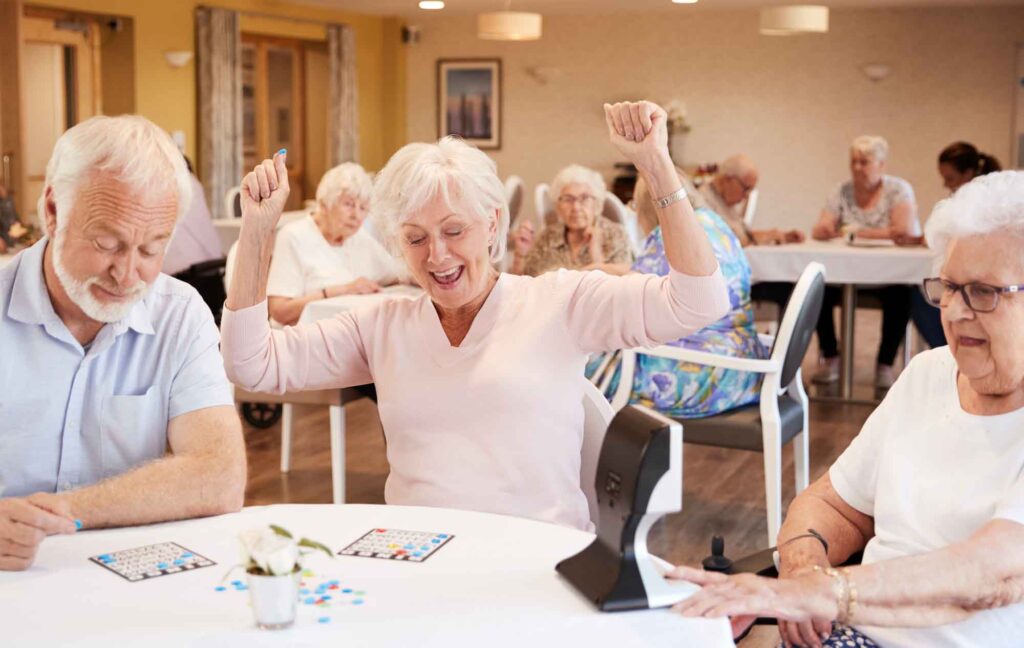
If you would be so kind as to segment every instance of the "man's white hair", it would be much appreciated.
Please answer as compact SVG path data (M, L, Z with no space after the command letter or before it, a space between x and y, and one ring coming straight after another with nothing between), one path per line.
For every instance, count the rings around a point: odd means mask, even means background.
M86 120L66 131L56 142L53 153L47 165L45 186L52 189L56 210L58 231L67 226L70 209L80 184L94 171L110 172L138 194L153 198L173 195L177 201L177 215L179 219L189 208L192 195L191 179L183 157L168 134L143 116L124 115L116 117L98 116ZM45 231L46 223L46 194L45 189L38 202L38 215Z
M572 164L560 170L553 179L551 185L551 195L553 200L557 200L566 186L570 184L583 184L587 186L595 198L595 211L600 213L605 200L606 188L605 182L601 174L596 171L577 164Z
M435 143L413 143L405 146L395 153L375 178L371 210L374 225L386 247L396 256L402 255L398 239L400 226L439 194L449 207L467 209L470 215L490 224L497 210L498 218L496 236L490 250L490 259L495 262L504 257L509 223L509 212L503 184L497 174L496 164L487 155L458 138L448 136Z
M989 234L1000 232L1024 236L1024 171L1001 171L979 176L961 187L950 197L938 202L926 223L925 232L929 247L938 251L940 263L944 259L949 243L954 239L967 236Z
M888 159L889 151L889 144L883 137L875 135L861 135L853 140L851 144L851 151L855 151L861 153L870 157L876 161L883 162Z
M369 201L372 193L372 180L370 176L361 165L351 162L346 162L332 168L323 175L317 187L316 194L316 200L321 204L326 205L338 199L343 195L348 195L360 201Z

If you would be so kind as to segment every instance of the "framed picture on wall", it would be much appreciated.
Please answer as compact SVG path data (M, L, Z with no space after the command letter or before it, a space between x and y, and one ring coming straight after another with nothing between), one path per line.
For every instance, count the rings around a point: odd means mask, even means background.
M501 144L501 59L439 59L437 65L437 104L438 138L448 135L458 135L481 149L499 149Z

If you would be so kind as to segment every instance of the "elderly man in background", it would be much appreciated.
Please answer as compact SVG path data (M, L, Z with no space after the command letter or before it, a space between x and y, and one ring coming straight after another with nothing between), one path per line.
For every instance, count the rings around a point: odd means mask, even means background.
M166 248L178 219L189 206L192 186L182 158L167 135L141 116L95 117L68 130L58 141L48 165L39 211L47 236L0 271L0 442L0 569L27 569L45 536L83 528L132 525L223 513L239 509L243 500L246 466L241 430L218 350L218 335L209 310L194 289L159 272Z
M742 246L759 245L776 245L786 243L798 243L804 240L804 234L798 230L783 231L778 229L750 230L744 222L744 215L751 192L755 189L759 179L759 173L757 168L748 156L740 154L729 157L720 164L717 171L711 180L700 187L700 192L708 203L709 207L725 221L736 235Z

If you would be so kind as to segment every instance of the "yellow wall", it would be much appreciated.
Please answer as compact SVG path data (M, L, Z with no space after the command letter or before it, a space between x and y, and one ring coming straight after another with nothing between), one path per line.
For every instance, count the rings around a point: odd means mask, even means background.
M355 30L359 86L360 162L369 169L378 169L405 135L404 110L400 112L403 121L383 120L385 100L394 101L394 90L384 88L384 58L395 58L393 53L385 54L384 18L290 4L276 0L31 0L28 4L99 13L109 13L133 18L135 31L135 110L169 131L180 130L186 134L186 153L195 160L197 127L196 110L196 76L195 59L181 69L171 69L162 55L167 50L194 50L194 8L200 5L222 7L267 15L271 17L243 16L243 29L261 33L320 40L325 38L324 26L292 21L287 17L348 24Z

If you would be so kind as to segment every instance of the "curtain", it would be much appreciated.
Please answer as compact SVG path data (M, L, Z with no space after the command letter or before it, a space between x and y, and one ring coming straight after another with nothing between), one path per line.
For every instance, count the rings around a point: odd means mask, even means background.
M359 143L358 131L357 82L354 34L351 27L346 25L327 25L329 69L328 122L327 121L329 165L333 166L350 161L357 162Z
M242 109L241 42L238 12L224 9L200 7L196 9L196 26L199 112L199 177L204 187L208 204L215 218L226 218L234 215L225 212L225 198L229 190L238 185L242 177L243 152Z

